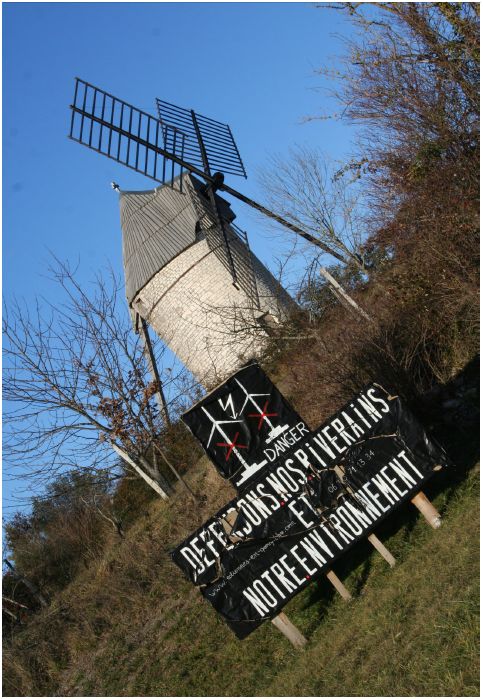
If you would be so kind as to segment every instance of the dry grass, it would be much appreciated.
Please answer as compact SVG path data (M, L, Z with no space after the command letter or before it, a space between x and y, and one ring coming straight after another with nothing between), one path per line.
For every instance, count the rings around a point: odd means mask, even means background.
M182 492L168 503L152 502L146 515L133 525L124 541L114 540L102 558L59 595L52 607L41 614L16 638L4 656L4 695L54 694L99 696L128 695L167 696L386 695L476 695L478 691L478 473L471 473L464 482L447 484L435 500L445 516L443 529L433 532L408 504L378 531L399 562L393 571L373 552L362 544L336 564L336 570L356 596L348 605L334 595L327 581L316 583L289 603L286 611L310 640L307 650L296 653L269 623L264 625L245 641L239 642L168 558L167 551L232 495L204 458L189 477L197 492L207 493L207 500L195 509Z

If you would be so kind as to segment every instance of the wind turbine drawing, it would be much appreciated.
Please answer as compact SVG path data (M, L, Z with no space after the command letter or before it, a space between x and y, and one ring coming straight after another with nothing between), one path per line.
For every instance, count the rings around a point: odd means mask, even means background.
M217 443L216 446L228 447L228 451L224 460L228 461L232 453L236 456L242 465L247 468L251 467L245 460L238 450L241 448L247 448L247 445L238 444L236 441L239 435L238 431L232 441L221 425L239 423L243 422L243 419L216 420L203 405L202 410L206 415L213 425L207 443L207 447L211 446L211 443L216 430L226 442L224 443Z
M259 423L258 430L261 430L262 420L265 420L271 429L264 442L268 444L290 427L288 424L276 426L273 425L269 418L272 417L276 417L279 413L269 413L267 412L269 401L267 400L262 409L254 399L257 397L263 397L270 396L270 393L249 393L243 385L238 379L235 379L236 382L244 392L246 397L240 413L241 414L249 400L260 412L257 414L248 415L248 417L259 417Z
M244 401L236 419L216 420L204 406L201 408L213 425L208 439L207 446L211 446L216 431L226 442L217 442L216 446L226 448L225 461L228 462L232 455L237 459L243 469L240 477L234 485L240 486L269 462L265 459L257 463L249 464L240 450L249 448L249 445L242 444L237 441L240 435L240 430L231 439L221 425L247 422L242 416L248 404L253 405L258 412L246 414L246 418L254 418L258 420L257 428L259 433L266 422L270 431L264 442L268 443L288 429L288 424L277 426L269 419L278 416L278 412L269 412L269 399L271 394L267 392L261 393L250 393L236 377L235 382L244 394ZM233 406L232 400L228 400L223 407L225 408L229 405ZM263 405L255 399L266 398ZM240 472L236 470L235 475Z
M261 477L263 472L276 465L280 455L290 450L292 446L308 429L299 415L285 399L258 364L253 362L240 369L191 408L182 417L183 421L203 447L221 475L228 480L238 489L248 487Z
M236 458L244 470L240 478L234 485L239 486L249 478L267 463L266 459L259 463L249 464L240 451L240 449L248 449L250 445L243 445L237 441L240 434L240 430L231 439L226 432L221 426L227 424L243 423L245 419L237 418L239 419L219 420L215 419L203 405L202 409L204 413L212 423L212 428L207 443L208 447L212 446L212 441L216 431L226 442L217 442L215 446L226 448L225 462L228 462L232 455ZM259 411L261 410L257 403L252 398L252 401ZM248 401L248 397L244 404L244 408ZM239 470L232 475L239 474ZM256 416L261 416L264 411ZM267 394L257 394L260 395L269 395Z

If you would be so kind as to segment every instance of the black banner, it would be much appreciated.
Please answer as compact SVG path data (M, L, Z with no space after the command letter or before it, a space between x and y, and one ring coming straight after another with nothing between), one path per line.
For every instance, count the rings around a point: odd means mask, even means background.
M257 364L252 364L235 373L223 384L210 393L182 416L183 420L201 444L221 475L230 480L237 489L244 488L285 451L309 434L309 430L301 418Z
M367 387L315 431L307 433L269 463L240 490L239 495L172 552L173 560L223 617L239 638L244 638L263 621L276 615L291 598L332 566L333 562L360 539L367 536L393 510L416 493L432 472L448 464L444 451L430 440L422 427L396 396L391 396L377 384ZM277 449L275 439L271 448Z

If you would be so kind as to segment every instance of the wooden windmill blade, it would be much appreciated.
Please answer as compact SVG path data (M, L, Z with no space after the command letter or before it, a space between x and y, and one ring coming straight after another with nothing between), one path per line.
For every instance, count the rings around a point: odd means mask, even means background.
M165 127L181 130L185 135L185 156L190 163L202 168L206 176L211 177L213 172L246 177L246 171L229 125L197 113L192 109L187 109L156 98L156 103L160 121ZM241 282L240 259L237 262L233 240L213 188L208 186L205 191L210 203L215 225L207 239L210 247L230 273L234 284L238 288Z
M246 178L246 172L230 128L228 125L196 113L195 110L183 108L157 98L156 103L160 121L166 128L172 128L182 131L185 135L185 157L192 164L202 168L206 176L211 177L214 170L219 178L226 174L238 175ZM235 252L229 230L221 209L213 186L209 185L204 189L210 203L215 225L208 239L211 248L231 274L234 285L239 289L240 281L239 266L235 258Z
M246 175L229 127L191 112L170 105L170 109L179 111L178 116L170 123L164 122L105 91L83 80L76 78L69 137L94 151L106 156L162 184L178 185L182 192L184 169L199 175L208 180L206 193L210 201L234 285L238 285L238 277L225 223L216 199L211 181L210 158L212 166L222 164L227 172ZM178 126L186 126L185 132Z
M197 113L193 110L181 107L157 98L156 103L159 119L164 125L176 128L185 133L185 156L188 161L202 168L208 174L215 172L247 177L244 165L230 127L225 124Z
M223 220L214 198L215 190L223 191L277 222L342 262L346 261L343 255L297 225L224 183L224 173L246 177L245 169L229 126L185 109L157 99L158 108L162 121L103 90L76 77L74 100L70 107L72 111L69 138L162 184L168 183L173 187L176 181L182 189L182 171L187 171L201 178L206 182L206 191L218 220L218 225L222 235L234 282L238 282Z
M168 183L172 185L178 179L181 187L184 165L186 136L182 131L171 125L163 124L156 118L107 92L83 80L76 78L75 88L70 127L69 138L138 172L162 184Z

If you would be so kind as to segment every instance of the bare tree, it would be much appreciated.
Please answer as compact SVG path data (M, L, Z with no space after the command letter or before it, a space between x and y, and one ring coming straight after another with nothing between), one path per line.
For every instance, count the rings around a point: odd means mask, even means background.
M268 166L259 173L259 181L269 205L290 221L308 231L330 249L337 260L344 260L365 272L362 246L365 236L364 220L360 204L360 195L357 185L359 174L359 168L355 166L342 168L331 165L329 159L316 149L303 146L298 146L289 150L288 156L275 155L270 158Z
M117 464L121 456L125 468L144 480L164 499L171 489L157 462L151 458L153 438L157 440L167 426L164 412L160 410L155 399L160 383L149 375L143 340L134 332L120 300L121 284L112 271L104 277L98 276L89 293L76 280L75 273L68 265L55 260L51 272L58 291L59 301L54 304L37 301L32 309L15 301L4 313L4 375L3 394L6 401L4 451L8 472L14 477L29 478L31 483L42 483L69 468L93 469ZM179 410L186 402L189 391L196 388L182 370L164 370L162 380L173 410ZM155 352L163 355L164 349L159 342Z
M378 127L380 142L374 142L374 129L372 145L383 145L385 149L412 148L412 155L416 155L422 143L429 140L442 146L468 147L479 131L478 117L479 105L479 8L477 3L384 3L337 3L334 7L348 14L360 31L358 40L348 43L349 50L345 63L346 72L337 96L344 103L347 118ZM460 137L466 133L466 143ZM377 7L376 13L370 5Z
M356 27L356 32L345 43L347 50L335 72L325 67L319 73L337 81L333 94L340 106L339 117L361 125L355 158L333 175L317 154L307 148L297 149L286 159L274 158L270 168L262 175L262 182L271 204L287 218L323 239L333 252L341 253L346 261L363 271L377 265L370 258L370 246L361 247L361 242L394 227L394 216L400 214L419 186L425 186L426 176L464 159L469 173L477 172L479 145L479 7L477 3L390 3L360 3L343 2L320 5L325 9L342 11ZM404 237L416 228L423 234L425 223L405 217ZM452 188L445 187L439 194L443 195ZM354 180L362 184L354 189ZM358 202L359 190L364 197Z
M123 513L118 513L114 507L113 497L101 499L98 494L93 493L89 499L82 497L80 499L87 507L95 511L98 515L111 524L121 539L124 537L123 520Z

